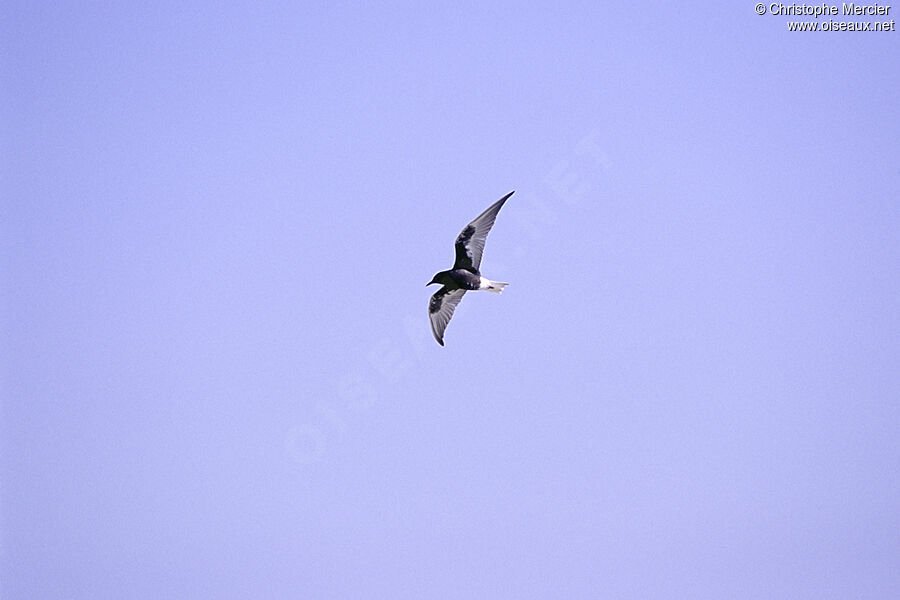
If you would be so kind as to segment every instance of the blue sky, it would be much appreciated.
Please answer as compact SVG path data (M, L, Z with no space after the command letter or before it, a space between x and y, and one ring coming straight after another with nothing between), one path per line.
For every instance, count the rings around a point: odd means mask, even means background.
M786 16L756 15L752 4L660 3L633 5L586 3L532 6L494 3L362 7L339 3L155 3L145 6L11 4L0 26L0 159L2 267L2 475L0 592L4 598L598 598L886 598L900 595L900 452L898 122L898 33L788 33ZM469 293L458 309L441 349L430 336L425 282L452 263L452 240L469 220L514 188L488 240L482 271L511 285L502 296Z

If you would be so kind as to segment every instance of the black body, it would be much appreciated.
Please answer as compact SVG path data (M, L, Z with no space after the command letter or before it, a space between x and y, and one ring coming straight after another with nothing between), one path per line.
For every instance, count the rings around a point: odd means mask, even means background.
M444 285L448 290L456 289L475 290L479 289L481 279L479 271L475 269L470 270L458 268L440 272L435 275L431 283L438 283Z

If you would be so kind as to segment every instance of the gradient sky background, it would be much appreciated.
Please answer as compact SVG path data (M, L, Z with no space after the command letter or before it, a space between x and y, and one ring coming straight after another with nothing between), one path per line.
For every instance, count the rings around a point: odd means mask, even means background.
M4 599L210 598L900 598L900 242L900 90L899 33L788 33L786 17L756 16L752 3L471 4L362 6L346 3L160 3L124 8L106 3L10 3L0 21L2 123L2 563L0 593ZM465 224L511 188L517 191L500 214L485 253L484 275L512 283L503 295L471 294L461 303L441 349L430 336L425 282L452 263L452 241Z

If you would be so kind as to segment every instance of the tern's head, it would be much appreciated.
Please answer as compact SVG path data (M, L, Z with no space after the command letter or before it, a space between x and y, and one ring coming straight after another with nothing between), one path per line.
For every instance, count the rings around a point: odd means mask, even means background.
M442 271L435 274L431 281L425 285L427 286L433 284L444 285L446 276L446 271Z

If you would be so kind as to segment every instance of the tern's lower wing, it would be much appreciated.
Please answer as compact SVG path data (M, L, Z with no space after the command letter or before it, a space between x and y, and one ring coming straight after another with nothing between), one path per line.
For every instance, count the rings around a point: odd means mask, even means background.
M463 289L453 289L451 290L444 286L433 295L430 300L428 309L431 326L433 334L438 343L442 346L444 345L443 338L444 332L456 308L466 291Z

